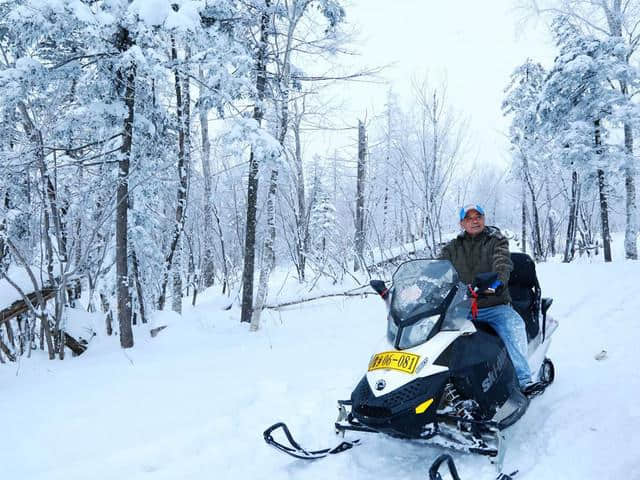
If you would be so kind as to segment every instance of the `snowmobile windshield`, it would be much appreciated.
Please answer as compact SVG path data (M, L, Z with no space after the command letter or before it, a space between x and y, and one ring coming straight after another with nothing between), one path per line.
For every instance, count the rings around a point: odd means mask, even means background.
M393 286L387 334L388 338L398 349L406 349L424 342L429 338L432 331L444 313L452 297L458 289L459 278L452 264L447 260L414 260L402 264L393 275Z
M446 331L456 331L462 329L467 323L469 319L471 310L471 300L467 294L467 287L462 282L457 286L459 287L454 297L448 307L442 324L439 330Z

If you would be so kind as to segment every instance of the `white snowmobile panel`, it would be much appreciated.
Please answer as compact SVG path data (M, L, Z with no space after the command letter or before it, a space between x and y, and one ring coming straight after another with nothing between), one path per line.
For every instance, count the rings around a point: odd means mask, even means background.
M447 371L448 367L432 364L438 358L452 342L463 335L471 334L476 331L472 323L468 322L464 329L459 331L441 331L428 341L411 349L403 350L398 352L414 354L419 356L418 363L415 373L411 374L393 369L378 369L367 372L367 379L372 392L377 397L381 396L402 386L416 379ZM379 349L374 354L387 351L394 351L393 347L386 339L379 344Z

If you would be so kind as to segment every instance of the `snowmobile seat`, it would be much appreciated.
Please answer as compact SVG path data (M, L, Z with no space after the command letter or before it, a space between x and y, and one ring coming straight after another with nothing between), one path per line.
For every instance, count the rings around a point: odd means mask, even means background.
M525 322L528 340L529 342L538 335L540 328L540 320L539 322L541 299L541 290L536 273L535 264L532 258L526 254L517 252L512 252L511 257L513 267L508 284L509 292L512 299L512 306L518 312Z

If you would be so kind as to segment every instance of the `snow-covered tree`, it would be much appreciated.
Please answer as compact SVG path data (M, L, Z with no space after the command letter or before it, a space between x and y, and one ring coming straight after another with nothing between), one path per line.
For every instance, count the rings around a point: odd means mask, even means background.
M559 17L554 23L554 30L560 52L545 82L539 106L539 112L543 126L554 140L554 148L558 155L580 172L595 172L600 193L601 225L606 259L611 260L608 218L607 177L615 174L625 162L625 147L611 140L611 132L629 122L638 122L638 108L622 91L613 87L614 82L623 82L627 85L636 85L638 77L636 72L624 59L628 47L618 38L607 38L603 40L581 33L567 17Z
M8 122L2 128L5 177L22 176L24 185L40 184L31 197L46 219L42 237L29 243L32 252L25 252L30 263L37 246L46 244L45 267L49 284L58 285L62 293L66 279L77 274L88 276L91 290L100 290L103 307L109 309L109 296L116 291L122 347L132 346L131 307L137 305L143 317L143 296L150 296L152 305L163 296L174 252L178 250L186 218L188 181L193 172L189 160L191 88L197 77L191 64L198 63L209 76L196 79L208 104L222 111L247 92L246 46L234 37L246 33L244 22L251 17L233 1L205 2L132 1L94 2L28 0L2 4L2 73L0 110ZM181 283L180 264L173 276ZM180 286L173 297L181 300ZM115 231L107 226L114 221Z
M628 71L636 63L640 41L640 33L637 28L640 17L640 3L636 0L629 1L613 0L523 0L535 14L569 18L575 27L581 31L601 40L606 44L616 47L612 54L617 56L619 65L623 71ZM622 150L623 154L622 163L624 178L626 204L625 251L626 258L637 259L638 216L636 194L637 165L634 156L634 133L637 123L633 109L621 108L618 113L623 132ZM614 75L611 79L610 87L617 90L626 100L630 104L638 89L637 82L629 80L636 75L630 77L626 74L618 77Z
M512 117L509 133L511 142L514 162L514 168L523 186L523 192L528 192L531 203L531 209L533 222L533 257L540 261L544 256L541 227L539 218L538 183L535 179L540 177L544 178L544 172L548 170L551 165L544 165L545 155L545 143L540 132L537 109L546 74L544 68L538 63L528 60L524 64L515 69L511 76L509 84L505 92L505 99L502 106L504 114ZM523 223L527 221L524 217Z

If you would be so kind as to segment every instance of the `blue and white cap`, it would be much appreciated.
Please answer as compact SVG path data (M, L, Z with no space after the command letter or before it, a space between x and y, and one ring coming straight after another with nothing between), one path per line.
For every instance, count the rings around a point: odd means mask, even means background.
M468 212L472 210L476 210L477 212L483 216L485 215L484 209L479 205L477 204L470 204L461 208L459 216L460 216L460 221L462 221L466 216Z

